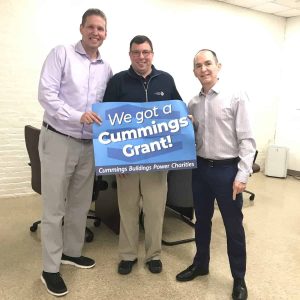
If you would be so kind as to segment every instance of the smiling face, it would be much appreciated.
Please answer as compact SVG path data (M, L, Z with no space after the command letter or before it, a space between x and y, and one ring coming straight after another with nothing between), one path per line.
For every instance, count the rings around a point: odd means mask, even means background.
M145 42L141 44L132 43L130 51L129 54L131 62L132 67L136 73L140 75L145 77L151 73L152 69L152 63L153 57L154 55L150 45L148 42Z
M221 68L221 65L210 51L206 50L205 50L198 52L194 59L194 74L198 79L201 83L204 90L204 92L208 92L216 83L218 80L218 74Z
M101 17L96 15L92 15L87 17L85 23L80 25L80 31L82 35L82 43L83 47L87 53L91 58L96 58L97 56L98 49L106 38L106 21Z

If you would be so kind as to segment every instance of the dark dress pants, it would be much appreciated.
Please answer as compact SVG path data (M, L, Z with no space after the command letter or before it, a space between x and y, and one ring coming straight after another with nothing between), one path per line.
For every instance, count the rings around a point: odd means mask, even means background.
M214 165L198 158L197 160L198 168L193 170L192 185L195 212L196 218L195 235L197 251L194 260L194 264L202 268L209 268L212 219L214 211L214 200L216 199L222 216L226 232L227 240L227 251L229 259L231 271L233 278L244 278L246 269L246 248L244 228L242 223L243 219L242 209L243 201L242 194L238 194L235 201L232 197L233 190L232 187L237 171L237 163L232 163L221 165Z

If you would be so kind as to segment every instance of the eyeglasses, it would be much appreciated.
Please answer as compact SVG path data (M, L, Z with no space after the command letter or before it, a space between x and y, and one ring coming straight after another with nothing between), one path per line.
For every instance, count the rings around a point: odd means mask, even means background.
M139 57L141 54L145 57L147 57L154 52L150 50L141 50L143 51L136 50L132 50L134 51L130 51L131 55L135 57Z

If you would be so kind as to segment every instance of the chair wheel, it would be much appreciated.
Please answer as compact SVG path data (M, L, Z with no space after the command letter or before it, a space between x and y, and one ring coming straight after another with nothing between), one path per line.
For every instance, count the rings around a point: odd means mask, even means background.
M93 233L90 229L86 227L85 234L85 240L87 243L92 242L94 238L94 234Z
M97 227L99 227L101 223L101 222L100 218L99 220L95 220L94 222L94 226Z
M94 237L92 236L94 235L88 235L85 237L85 241L88 243L92 242Z
M36 232L38 226L36 225L32 225L30 228L31 233L32 232Z

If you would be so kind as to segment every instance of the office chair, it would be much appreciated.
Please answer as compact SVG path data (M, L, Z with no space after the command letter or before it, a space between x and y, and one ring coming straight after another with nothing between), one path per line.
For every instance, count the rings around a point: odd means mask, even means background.
M182 221L191 226L194 227L195 225L192 221L194 214L193 202L192 187L192 170L173 170L168 172L168 178L167 176L168 184L168 188L167 197L166 208L179 217ZM174 241L170 241L162 240L162 244L168 246L172 246L195 241L195 238L191 238Z
M39 155L38 150L38 146L40 130L32 126L26 124L24 133L25 135L25 142L27 150L29 157L29 164L31 168L31 186L34 191L39 194L41 194L41 169ZM41 222L39 219L38 221L34 222L30 228L30 232L35 232L37 230L38 226Z
M116 234L119 235L120 223L120 217L118 203L116 175L102 175L102 186L99 192L98 198L95 204L96 215L100 218L102 222Z
M166 208L179 217L186 223L193 227L194 227L194 223L192 221L194 213L192 197L191 182L191 170L177 170L168 172L168 190ZM119 234L120 221L120 217L118 205L117 190L117 184L115 175L104 175L102 179L104 183L100 191L98 199L96 203L96 215L100 217L102 222L106 224L115 234ZM163 245L171 246L194 241L194 237L189 239L174 241L168 241L162 240ZM139 222L142 228L144 228L143 215L143 210L140 214Z
M32 188L36 193L41 194L41 169L38 148L40 129L34 127L30 125L26 125L24 129L25 141L26 147L30 161L29 164L31 168L31 184ZM92 201L96 200L98 196L99 192L102 188L102 184L101 177L95 177ZM100 226L101 220L95 216L93 211L90 211L90 214L86 217L89 219L93 219L96 227ZM93 241L94 236L92 231L86 227L85 241L89 242ZM38 220L31 225L30 230L31 232L35 232L37 229L39 224L41 224L41 220Z
M258 173L260 170L260 166L256 163L255 163L257 156L258 152L256 149L255 155L253 160L253 164L252 167L253 173ZM245 190L244 193L246 193L250 194L249 200L252 201L254 201L255 197L255 193L251 192L252 191Z
M192 170L174 170L168 172L167 183L168 181L168 187L166 207L169 210L177 216L184 222L190 226L195 227L195 225L192 221L194 213L193 205L192 190ZM162 244L166 246L172 246L186 243L195 241L195 238L188 238L190 239L185 239L173 241L167 241L162 238ZM144 230L144 217L143 210L141 210L139 218L139 223Z

